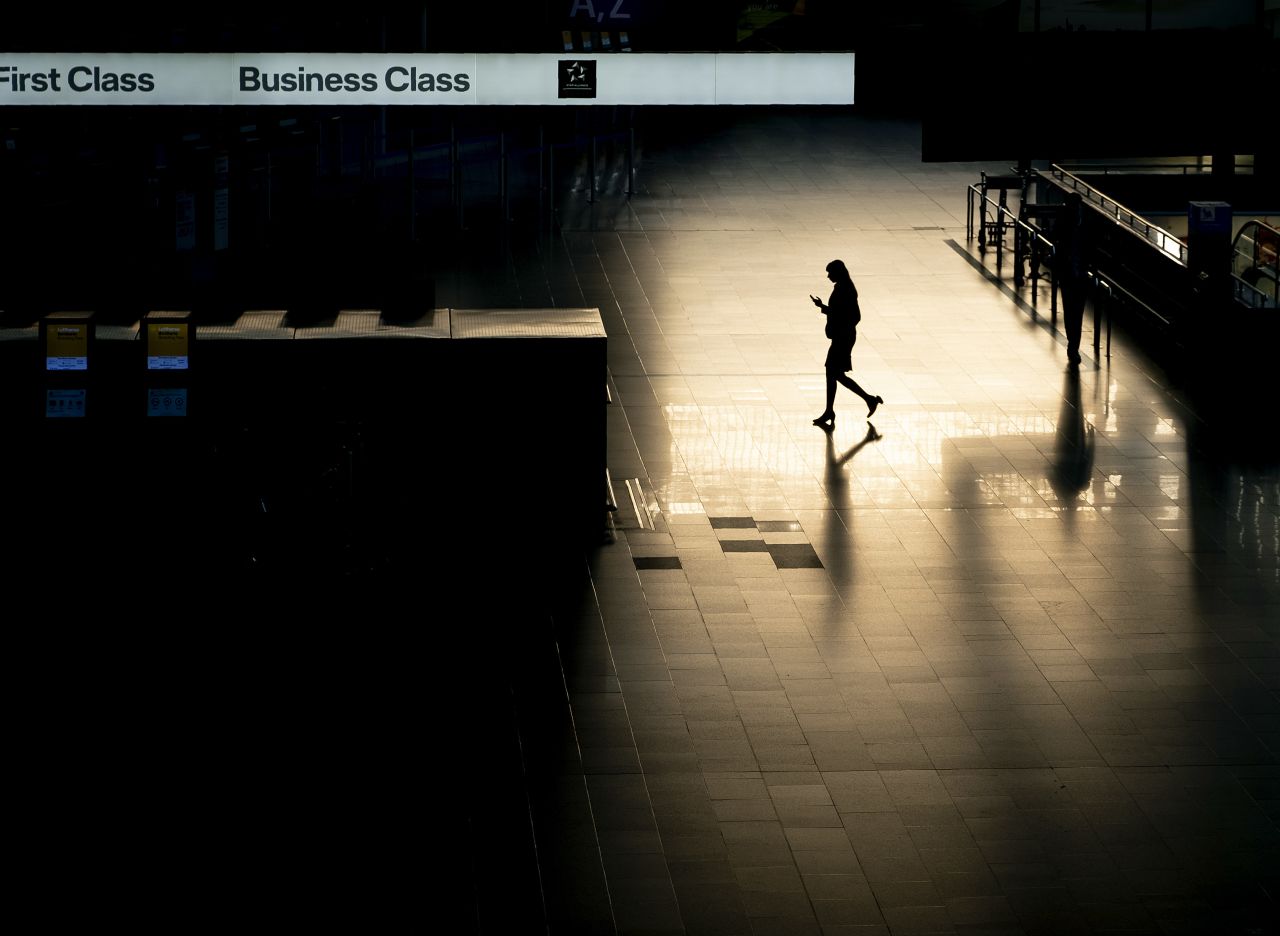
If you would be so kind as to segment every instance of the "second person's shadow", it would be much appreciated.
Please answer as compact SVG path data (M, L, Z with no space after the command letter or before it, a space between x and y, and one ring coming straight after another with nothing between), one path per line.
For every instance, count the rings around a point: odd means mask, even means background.
M1066 505L1077 499L1078 495L1089 487L1094 463L1094 429L1084 418L1081 401L1079 371L1071 366L1065 373L1062 401L1054 442L1054 457L1049 474L1049 482L1059 501Z

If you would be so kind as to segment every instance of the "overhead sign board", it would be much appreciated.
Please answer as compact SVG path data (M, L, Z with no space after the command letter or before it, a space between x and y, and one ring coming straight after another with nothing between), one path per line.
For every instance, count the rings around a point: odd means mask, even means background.
M17 105L582 105L852 104L854 100L854 53L563 53L553 54L114 54L0 53L0 106Z

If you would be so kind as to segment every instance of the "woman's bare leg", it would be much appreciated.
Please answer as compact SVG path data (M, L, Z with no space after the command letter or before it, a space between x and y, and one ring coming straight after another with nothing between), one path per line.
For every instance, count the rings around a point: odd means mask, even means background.
M868 418L872 415L883 400L878 396L873 396L862 389L858 383L846 375L842 373L835 378L841 384L862 398L868 407ZM828 384L831 388L831 377L829 371Z

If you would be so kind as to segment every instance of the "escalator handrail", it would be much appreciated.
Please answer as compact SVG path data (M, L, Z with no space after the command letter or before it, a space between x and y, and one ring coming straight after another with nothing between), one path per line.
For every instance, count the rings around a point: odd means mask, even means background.
M1243 300L1246 295L1251 298L1245 303L1255 308L1274 308L1280 305L1280 229L1258 219L1251 219L1240 226L1232 241L1233 275L1237 282L1235 287L1237 298ZM1256 249L1260 239L1256 234L1249 238L1255 246L1252 251L1243 250L1238 243L1251 229L1259 232L1264 231L1271 235L1265 239L1276 247L1270 263L1260 263ZM1257 271L1259 275L1253 278L1235 272L1234 257L1245 257L1248 261L1249 271Z
M1267 231L1272 237L1272 242L1280 245L1280 229L1258 219L1251 219L1240 226L1233 239L1232 244L1233 254L1243 253L1237 245L1240 239L1250 227ZM1280 251L1277 251L1277 262L1270 265L1275 266L1280 263ZM1258 238L1254 237L1252 241L1257 242Z
M1251 225L1263 228L1280 238L1280 229L1264 221L1255 218L1248 221L1242 225L1242 229ZM1239 232L1236 233L1238 237Z
M1183 267L1187 266L1188 244L1168 231L1147 221L1140 215L1061 167L1055 163L1049 168L1050 180L1060 186L1080 193L1087 204L1157 249Z
M1262 297L1264 307L1270 297L1270 306L1275 307L1280 300L1280 230L1260 219L1252 218L1240 226L1231 240L1231 251L1233 274L1240 282L1236 289L1239 293L1243 286ZM1234 257L1245 257L1248 261L1249 270L1256 270L1259 275L1251 279L1247 275L1235 273ZM1249 238L1253 243L1253 251L1247 251L1240 249L1240 238L1250 231L1267 233L1267 237L1261 238L1254 234ZM1262 241L1271 244L1271 262L1258 262L1258 244Z

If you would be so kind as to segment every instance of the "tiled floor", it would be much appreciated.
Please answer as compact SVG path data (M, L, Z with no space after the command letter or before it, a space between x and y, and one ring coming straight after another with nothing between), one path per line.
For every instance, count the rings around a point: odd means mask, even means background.
M513 688L541 878L530 931L639 934L1274 933L1280 860L1280 478L1274 458L1237 458L1178 386L1118 329L1113 356L1067 371L1063 340L1046 321L1047 295L995 284L993 257L965 240L965 187L995 165L922 164L917 124L844 115L746 112L645 152L631 203L612 193L565 208L563 239L517 249L479 278L467 267L440 279L440 305L599 306L610 335L609 467L618 504L610 537L555 602L552 676L523 674ZM863 314L853 375L886 402L869 425L861 402L841 389L833 433L809 424L823 407L823 324L807 295L829 293L824 264L843 258L859 290ZM501 932L517 918L481 909L478 930ZM559 737L564 750L539 762L537 737Z

